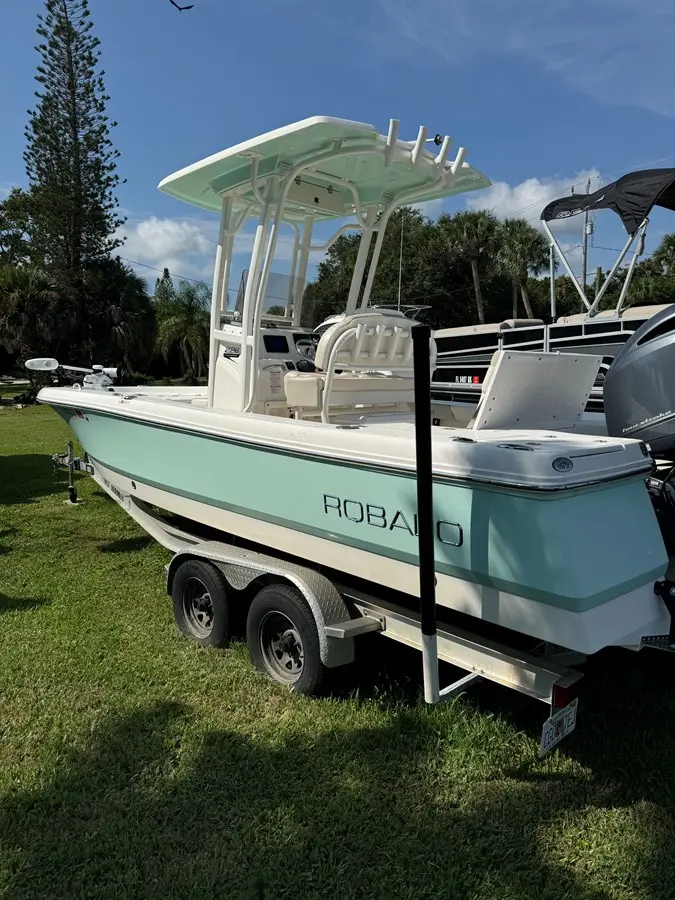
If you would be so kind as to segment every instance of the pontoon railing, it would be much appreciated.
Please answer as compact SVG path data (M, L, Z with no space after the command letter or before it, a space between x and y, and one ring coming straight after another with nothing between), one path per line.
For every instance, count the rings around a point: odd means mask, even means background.
M633 234L629 236L613 266L594 299L593 303L589 302L584 289L586 285L580 285L576 276L570 266L565 254L546 221L542 219L542 225L558 255L585 307L589 318L593 318L598 312L600 303L618 269L635 241L639 240L638 246L630 265L616 308L617 316L621 313L637 261L644 251L644 240L649 219L645 218ZM555 319L555 287L551 288L551 314ZM551 274L554 268L551 264Z

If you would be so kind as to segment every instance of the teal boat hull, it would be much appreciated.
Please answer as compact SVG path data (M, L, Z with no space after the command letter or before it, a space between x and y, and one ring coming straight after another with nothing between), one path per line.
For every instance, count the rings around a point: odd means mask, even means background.
M90 457L109 471L132 481L138 497L150 488L160 493L332 543L336 569L350 549L414 567L417 563L416 483L413 473L317 457L309 453L283 451L107 414L59 409ZM573 613L585 613L663 577L668 559L642 476L611 481L597 486L557 491L524 490L442 480L435 484L436 570L442 575Z

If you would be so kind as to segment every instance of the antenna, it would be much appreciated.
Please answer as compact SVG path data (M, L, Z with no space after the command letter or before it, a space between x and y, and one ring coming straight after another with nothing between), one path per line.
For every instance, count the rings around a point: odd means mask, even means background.
M399 263L398 293L398 309L400 312L401 306L401 294L402 272L403 237L403 227L404 211L402 207L400 210L401 219L400 240Z

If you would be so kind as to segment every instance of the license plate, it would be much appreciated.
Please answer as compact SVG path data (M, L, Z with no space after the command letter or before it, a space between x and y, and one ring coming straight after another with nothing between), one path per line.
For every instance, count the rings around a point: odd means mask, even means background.
M578 698L575 698L571 703L557 712L546 721L543 726L539 751L539 755L542 756L548 752L574 730L576 725L578 702Z

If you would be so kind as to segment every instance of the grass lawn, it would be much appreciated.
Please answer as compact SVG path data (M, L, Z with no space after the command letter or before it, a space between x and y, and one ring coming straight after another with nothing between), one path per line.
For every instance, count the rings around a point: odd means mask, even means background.
M369 636L343 689L318 702L293 695L253 672L243 644L226 651L206 650L179 636L164 589L163 566L169 557L86 477L77 482L82 505L67 507L65 486L55 484L50 455L61 450L70 433L47 408L0 409L0 898L186 899L191 898L337 898L436 898L466 900L584 900L675 897L675 659L656 653L609 653L589 664L576 734L547 761L535 760L545 706L487 683L446 706L429 709L420 701L420 656L377 636Z

